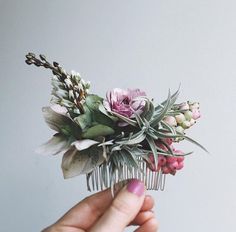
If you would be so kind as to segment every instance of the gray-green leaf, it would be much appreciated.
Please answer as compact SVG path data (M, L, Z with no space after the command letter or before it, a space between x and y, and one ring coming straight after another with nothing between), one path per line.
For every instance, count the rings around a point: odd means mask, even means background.
M58 133L57 133L47 142L43 144L39 147L36 150L37 153L42 154L55 155L68 149L72 142L73 142L73 138L65 136L65 135Z
M85 174L90 173L94 169L103 163L105 159L103 155L104 151L102 147L98 147L95 145L87 149L80 151L78 151L75 147L75 146L71 147L64 155L62 161L62 165L61 165L63 173L65 179L73 177L81 174Z
M82 134L83 139L84 138L93 139L100 136L104 136L111 135L115 133L114 129L108 126L100 124L96 125L90 128Z

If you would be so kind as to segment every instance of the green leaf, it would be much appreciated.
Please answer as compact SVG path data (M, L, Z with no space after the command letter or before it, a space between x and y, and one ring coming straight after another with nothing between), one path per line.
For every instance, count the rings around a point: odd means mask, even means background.
M143 111L141 115L140 115L141 117L146 119L148 121L151 119L154 113L154 106L152 102L153 101L151 101L148 99L144 97L143 98L145 99L145 103L146 103L143 109Z
M85 102L89 109L93 111L93 110L97 110L99 109L99 105L102 103L103 99L104 98L102 98L97 95L91 94L87 96L85 100Z
M145 131L140 131L127 138L126 138L116 141L117 144L126 145L132 145L141 143L146 137L145 133L143 132Z
M74 119L75 122L79 125L82 130L83 131L90 126L92 122L91 117L90 115L86 114L82 114L80 115L75 118Z
M79 125L83 132L86 128L87 128L91 126L92 124L92 114L87 105L85 103L83 106L84 110L84 114L80 114L80 115L74 118L74 121Z
M126 151L127 150L135 156L140 157L144 156L145 155L151 153L147 151L137 147L138 146L125 146Z
M98 108L100 112L101 112L112 120L112 121L117 122L118 120L118 118L113 116L114 115L109 114L109 113L105 108L103 104L101 103Z
M130 172L132 172L132 168L136 169L134 170L139 170L139 167L138 162L135 156L131 155L133 154L128 151L124 149L119 152L121 154L119 154L123 159L123 166L125 166L125 164L128 168Z
M171 153L164 151L159 151L157 148L158 152L158 155L171 156L171 157L175 156L173 157L183 156L187 156L193 154L193 152L184 153L180 155L181 154L173 153L171 155Z
M78 151L84 150L87 149L92 146L99 143L98 141L87 139L83 139L81 140L77 140L72 143L73 147L74 145Z
M145 122L144 121L139 114L134 113L135 117L139 127L142 128L144 126Z
M157 131L155 132L158 137L161 138L181 138L185 139L190 142L196 145L202 149L206 152L209 153L207 149L199 143L193 139L185 135L179 134L180 133L176 134L163 133L159 131Z
M146 139L152 151L154 158L154 163L156 167L158 164L158 153L156 147L156 145L153 138L148 135L147 135Z
M170 101L170 106L172 107L176 101L179 95L180 91L180 85L178 89L172 96L171 94ZM162 108L163 110L163 106L166 105L166 104L168 100L167 98L166 100L162 102L162 103L155 107L155 111L157 112L161 110Z
M169 90L168 97L164 106L162 110L157 114L153 117L153 120L151 120L150 125L153 127L157 126L158 124L163 118L166 114L170 106L171 97L170 92Z
M164 121L163 120L160 122L163 127L163 128L167 129L170 133L175 134L176 134L175 128L174 128Z
M113 120L112 119L101 112L99 111L93 111L93 121L97 122L99 124L108 125L106 126L114 127L114 125L115 125Z
M44 118L46 122L50 128L67 136L71 136L72 135L77 138L79 138L81 135L81 129L72 119L67 116L63 114L60 114L56 112L50 107L43 107L42 109Z
M82 134L83 139L84 138L93 139L100 136L104 136L111 135L115 133L114 129L108 126L100 124L96 125L90 128Z
M62 167L64 178L70 178L81 174L85 174L89 173L104 162L105 160L103 156L104 151L102 147L97 147L97 145L94 145L85 150L79 151L73 146L64 154L61 167Z
M43 144L39 147L36 150L36 152L40 154L44 154L55 155L68 149L71 144L74 140L72 137L68 137L62 134L58 133L57 133L47 142Z
M130 125L134 126L135 128L137 126L137 122L131 119L117 113L112 111L111 113L116 116L116 117L129 124Z
M188 141L196 145L202 149L206 152L209 153L209 151L203 146L199 143L193 139L189 137L184 135L183 137Z

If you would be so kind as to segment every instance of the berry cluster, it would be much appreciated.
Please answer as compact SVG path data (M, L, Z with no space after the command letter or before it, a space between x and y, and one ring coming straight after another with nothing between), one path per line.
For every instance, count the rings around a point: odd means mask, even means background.
M168 124L173 127L175 127L176 132L181 134L185 134L185 129L188 129L195 124L197 119L201 117L200 111L199 108L199 103L195 102L193 103L187 102L185 102L178 105L177 105L175 110L177 110L180 112L174 116L166 116L163 120ZM178 141L177 139L176 142Z
M170 156L158 155L158 160L157 165L155 165L154 156L152 153L150 154L149 159L148 165L151 170L156 172L161 170L163 174L170 174L175 175L177 170L181 170L184 166L184 156L180 156L184 154L181 150L178 150L173 147L173 145L171 145L172 141L169 141L171 140L165 142L169 143L173 153L177 155L175 156ZM159 148L163 150L167 150L165 146L164 145L157 142L157 144L156 144Z

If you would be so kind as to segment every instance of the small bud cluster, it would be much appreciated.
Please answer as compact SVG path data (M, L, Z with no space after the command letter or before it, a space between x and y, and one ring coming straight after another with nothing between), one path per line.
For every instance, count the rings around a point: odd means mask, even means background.
M51 103L55 104L59 104L67 108L69 112L75 114L79 114L84 112L83 105L85 99L88 94L90 86L90 82L86 82L80 77L79 73L73 71L69 75L57 62L49 63L44 55L39 55L39 59L32 53L28 53L26 56L26 63L30 65L33 64L39 67L41 66L48 69L51 69L54 75L52 78L52 86L53 86Z
M79 73L75 73L73 70L70 75L66 77L62 83L58 77L59 76L53 76L52 79L52 84L53 88L52 93L52 97L51 102L55 104L59 104L66 107L67 108L71 109L72 112L78 114L82 113L82 106L89 91L90 86L90 82L86 82L80 77Z
M186 128L187 129L188 129L195 124L197 119L201 117L200 111L199 108L199 103L195 102L193 103L189 102L185 102L175 106L176 107L172 110L179 112L179 113L174 116L166 116L163 120L168 124L173 127L175 127L176 132L180 134L184 134ZM178 140L179 139L175 140L178 141Z

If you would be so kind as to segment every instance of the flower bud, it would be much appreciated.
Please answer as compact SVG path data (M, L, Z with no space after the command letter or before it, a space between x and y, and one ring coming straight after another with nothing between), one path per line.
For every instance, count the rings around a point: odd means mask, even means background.
M168 156L167 159L167 163L173 163L177 161L177 157L172 156Z
M195 102L191 104L190 107L191 110L198 109L200 108L200 104L197 102Z
M168 116L163 119L167 124L169 124L171 126L176 126L177 124L175 117L171 116Z
M192 116L194 120L195 120L201 117L200 111L196 109L192 111L193 115Z
M183 168L184 167L184 163L182 162L180 162L176 168L176 170L179 170Z
M192 118L190 121L191 126L193 126L196 122L197 121Z
M174 162L169 164L168 167L172 170L176 170L179 165L180 164L176 161Z
M66 84L70 89L71 85L72 87L73 85L70 79L68 78L67 78L64 80Z
M191 125L189 121L185 121L182 123L182 127L185 129L188 129Z
M189 104L187 102L183 102L180 106L180 110L189 110Z
M176 114L175 118L178 124L184 123L182 122L185 121L185 117L184 114L181 113L177 115Z
M155 165L154 155L152 153L149 155L149 159L147 163L147 164L150 170L154 171L154 172L158 171L158 169L157 165ZM159 164L158 165L159 167Z
M165 174L169 174L171 170L166 166L165 166L163 167L162 168L162 173Z
M178 156L177 159L178 163L180 163L184 161L184 156Z
M193 113L190 111L186 111L184 114L184 115L186 119L186 120L190 121L192 119Z
M163 155L159 155L158 158L158 165L163 166L166 164L166 159Z
M164 143L165 143L170 146L171 144L172 146L173 140L172 138L165 138L163 139L162 139ZM165 146L165 148L166 148L166 147Z
M177 174L176 173L176 170L170 170L170 174L173 175Z
M181 134L184 134L184 128L182 126L177 126L175 129L177 130L175 131Z

